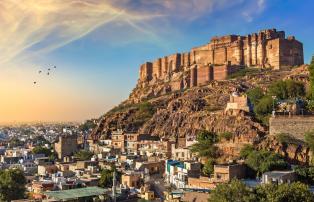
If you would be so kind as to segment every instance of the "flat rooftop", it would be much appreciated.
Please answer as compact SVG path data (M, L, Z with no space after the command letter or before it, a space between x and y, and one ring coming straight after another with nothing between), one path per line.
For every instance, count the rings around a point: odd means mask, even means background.
M98 187L88 187L84 188L80 188L67 190L53 191L48 191L43 193L49 198L51 198L55 200L63 200L80 198L94 196L102 195L105 194L106 190L102 188Z

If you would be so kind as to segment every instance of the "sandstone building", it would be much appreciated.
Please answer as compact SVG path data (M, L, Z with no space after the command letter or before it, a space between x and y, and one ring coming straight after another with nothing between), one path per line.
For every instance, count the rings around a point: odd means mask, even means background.
M58 156L58 159L62 159L61 160L65 157L72 156L77 150L78 145L77 144L77 136L75 135L60 135L57 143L55 143L55 150Z
M225 80L227 76L241 68L246 67L271 68L278 69L290 66L302 65L304 63L303 56L303 44L296 40L294 36L285 37L285 32L274 29L263 30L258 33L254 33L246 36L230 35L219 37L213 37L208 44L198 47L192 48L190 52L184 53L178 53L163 57L151 62L147 62L141 65L140 70L139 87L143 87L153 85L159 81L166 83L170 83L168 91L177 90L205 84L210 81L215 80Z

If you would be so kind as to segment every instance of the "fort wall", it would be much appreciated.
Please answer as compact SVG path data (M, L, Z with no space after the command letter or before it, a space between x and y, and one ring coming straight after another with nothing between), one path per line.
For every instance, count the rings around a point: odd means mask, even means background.
M190 52L184 53L177 53L160 58L152 62L147 62L140 66L140 76L139 83L147 83L144 85L149 85L154 83L159 80L167 82L171 81L176 89L188 87L183 80L172 81L174 74L188 72L190 77L187 80L191 81L189 86L194 86L201 85L212 80L224 80L231 74L239 69L239 67L248 67L271 68L278 69L289 66L301 65L304 63L303 56L303 47L302 43L296 40L293 36L285 38L285 32L274 29L263 30L258 33L250 34L246 36L230 35L219 37L213 37L208 44L192 48Z
M298 139L303 140L304 140L304 135L306 132L314 130L314 116L290 116L292 117L286 116L278 116L274 117L271 117L269 121L269 129L270 135L274 136L281 133L289 134Z

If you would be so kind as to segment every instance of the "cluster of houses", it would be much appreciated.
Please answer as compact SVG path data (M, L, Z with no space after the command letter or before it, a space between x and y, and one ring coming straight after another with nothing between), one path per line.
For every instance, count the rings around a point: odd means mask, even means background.
M138 197L150 201L166 201L170 202L189 201L207 201L208 193L220 183L227 183L234 178L241 179L250 186L255 186L260 183L288 183L296 180L296 174L292 171L275 171L264 173L261 180L246 180L247 169L243 162L231 162L227 164L214 165L214 170L212 176L203 176L201 160L196 157L188 148L196 142L184 139L184 143L172 139L162 138L146 134L116 130L111 133L110 139L103 139L82 135L77 136L73 133L65 133L59 136L53 146L45 145L46 149L53 150L56 154L56 159L40 154L32 153L33 146L28 144L23 147L9 149L3 145L0 149L0 169L17 168L23 170L27 179L27 188L29 201L79 201L83 200L102 201L137 201ZM233 93L227 106L225 114L231 111L250 111L247 97ZM110 183L103 188L99 187L103 170L111 171ZM93 153L92 157L85 160L80 159L74 156L80 150Z

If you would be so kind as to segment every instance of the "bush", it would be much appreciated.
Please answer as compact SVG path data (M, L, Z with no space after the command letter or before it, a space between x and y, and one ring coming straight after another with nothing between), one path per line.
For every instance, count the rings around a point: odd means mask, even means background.
M240 151L240 157L244 159L246 159L250 153L254 152L255 150L253 146L254 145L246 144Z
M203 168L202 169L203 174L207 176L209 176L214 173L214 169L215 159L211 158L209 158L206 162Z
M248 91L247 90L247 95L250 101L254 106L257 105L261 98L262 99L264 97L264 93L262 89L258 87L253 89L252 89Z
M267 115L271 113L273 109L274 102L273 98L269 96L266 96L262 98L254 108L254 112L258 115L263 116Z
M208 201L211 202L229 202L233 201L238 202L254 202L256 201L256 197L253 191L242 182L236 179L234 179L228 184L218 184L216 188L210 193Z
M48 157L52 154L51 150L45 147L37 146L34 148L33 147L32 153L35 154L43 154L47 157Z
M286 133L281 133L276 135L276 139L282 144L289 144L300 145L304 143L302 141L297 139L291 135Z
M190 148L190 149L192 153L196 153L199 157L212 158L214 158L217 154L217 148L214 144L217 140L216 134L211 132L205 131L200 131L202 132L198 133L196 140L197 140L197 143L193 144Z
M241 69L229 75L228 74L228 79L232 79L239 78L249 75L252 75L257 73L261 71L260 70L256 68L244 68L242 69Z
M6 170L1 170L0 173L0 201L8 201L20 199L24 198L26 189L25 186L27 182L22 170L17 169L10 169Z
M299 166L295 168L294 169L294 170L298 176L298 179L303 182L309 184L314 184L314 167L310 166L311 167L305 167Z
M269 95L275 96L280 99L284 99L302 97L306 95L306 93L305 88L303 83L289 79L284 81L282 80L276 82L269 87Z
M275 170L276 169L280 170L284 170L289 168L289 164L279 155L275 153L263 150L259 150L261 151L254 151L249 154L245 162L248 166L248 167L252 169L256 172L257 176L259 176L263 173L269 171Z
M301 202L299 201L306 202L313 202L313 199L314 195L309 191L309 187L306 185L299 182L295 182L290 184L286 183L278 185L274 184L261 185L256 188L257 201L268 202L268 201L275 202Z
M89 151L85 150L81 150L77 152L77 154L76 152L74 156L80 160L90 160L93 155L93 153Z
M224 132L219 134L219 139L222 140L223 139L228 141L232 139L233 135L231 132Z

